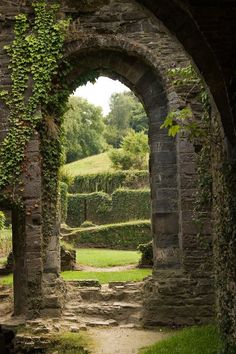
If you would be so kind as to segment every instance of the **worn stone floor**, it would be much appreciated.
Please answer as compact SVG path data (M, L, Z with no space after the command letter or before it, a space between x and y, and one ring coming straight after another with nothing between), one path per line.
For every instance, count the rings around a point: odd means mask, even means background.
M12 308L12 298L11 289L6 287L1 288L1 297L0 312L1 322L13 329L18 327L24 325L24 330L22 333L18 332L16 342L18 347L30 350L37 348L47 348L52 333L63 333L67 332L80 333L85 330L91 339L92 345L91 354L137 354L139 349L152 344L170 335L170 333L164 332L160 329L152 330L141 329L142 309L142 282L138 283L111 283L108 285L101 285L96 281L77 281L66 283L68 288L66 305L61 319L41 319L25 322L25 318L15 318L11 316Z
M95 344L94 349L92 352L94 354L137 354L140 348L151 345L165 338L170 335L168 333L164 333L159 330L147 330L131 328L126 328L119 326L120 327L106 328L98 328L90 329L88 333L92 336L91 337Z

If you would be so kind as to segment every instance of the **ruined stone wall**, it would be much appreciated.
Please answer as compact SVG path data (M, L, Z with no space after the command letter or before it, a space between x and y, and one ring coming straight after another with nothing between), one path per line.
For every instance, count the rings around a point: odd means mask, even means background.
M205 266L209 253L197 241L197 232L192 223L192 206L195 190L194 148L185 141L170 138L165 130L160 130L160 126L167 115L168 111L182 106L182 99L172 86L167 74L169 68L187 65L189 63L181 47L166 32L165 28L135 1L102 1L94 7L92 1L88 7L75 0L61 2L61 17L70 16L73 20L65 45L65 58L72 64L72 70L67 77L72 91L76 86L76 79L92 70L113 78L118 78L132 89L142 101L149 118L149 138L151 150L150 163L150 179L152 199L152 221L154 249L154 267L153 278L147 282L144 313L144 323L149 325L158 324L189 324L208 321L213 315L214 294L209 277L211 277L211 267ZM61 298L57 295L61 284L58 280L59 262L58 229L55 214L51 215L55 220L55 230L49 238L43 226L45 221L40 219L42 202L43 182L38 171L37 175L33 175L31 180L23 180L26 187L40 184L41 188L31 188L32 195L25 194L25 208L37 199L37 221L32 213L26 218L25 239L34 237L34 244L38 246L36 256L21 247L22 256L13 255L20 261L18 269L31 274L30 281L24 280L25 298L33 304L26 307L31 315L31 307L36 303L34 310L46 314L60 314ZM22 11L32 13L28 2L17 2L6 2L0 9L2 14L0 64L0 87L7 87L10 83L7 66L8 60L2 45L11 40L14 15ZM1 105L1 136L6 135L8 111ZM40 170L40 151L38 142L32 141L31 146L38 157L38 166ZM21 283L15 282L16 297ZM33 291L36 285L32 286L32 280L37 286L37 297ZM26 166L30 155L30 150L26 155ZM44 200L43 208L47 211L47 204ZM29 259L24 257L23 267L21 261L26 254ZM18 240L15 245L20 247Z

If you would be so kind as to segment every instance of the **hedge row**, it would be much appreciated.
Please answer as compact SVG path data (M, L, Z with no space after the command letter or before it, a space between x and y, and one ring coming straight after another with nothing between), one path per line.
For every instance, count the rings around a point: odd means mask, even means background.
M91 193L101 191L109 194L113 193L117 189L123 187L127 188L134 189L149 187L149 175L148 171L142 171L130 170L128 171L124 171L108 172L104 173L83 175L75 177L73 184L69 188L69 193Z
M82 247L109 248L112 249L137 249L138 245L151 241L151 226L150 221L143 221L129 222L125 223L106 225L93 227L82 229L82 228L74 230L68 234L63 236L63 240L69 243L73 244L73 246L77 248Z
M97 225L108 224L133 220L140 220L149 219L151 211L150 208L150 190L134 190L118 189L111 196L103 192L99 192L88 194L76 194L68 195L68 206L66 223L72 227L78 227L87 220Z
M60 182L59 190L60 196L59 195L60 205L60 213L61 223L67 222L66 221L67 217L68 201L68 186L66 183L62 182Z

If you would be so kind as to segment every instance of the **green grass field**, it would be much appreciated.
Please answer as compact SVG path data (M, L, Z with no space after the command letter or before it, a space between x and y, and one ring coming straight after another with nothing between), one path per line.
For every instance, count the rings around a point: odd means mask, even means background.
M152 271L149 269L136 269L132 270L119 272L96 272L76 271L72 271L64 272L63 271L62 276L64 280L98 280L101 284L105 284L114 281L140 281L145 277L150 275Z
M138 264L139 260L141 256L139 252L135 251L109 250L111 249L94 249L77 249L77 260L78 264L91 266L96 267L107 267L120 266L132 264Z
M64 172L68 174L72 177L75 177L79 175L92 174L113 171L112 166L112 164L107 152L104 153L85 158L65 165L62 168L62 173Z
M0 266L4 265L6 263L7 259L7 257L2 257L4 258L0 258Z
M142 354L217 354L220 347L220 339L216 327L212 325L207 326L187 328L174 335L167 339L163 340L155 345L147 348L142 349L139 353Z
M91 266L93 267L106 268L114 266L120 266L124 265L137 264L139 260L140 256L139 252L133 251L111 250L107 249L77 249L77 260L78 264ZM140 281L145 277L151 274L151 269L134 269L130 270L113 272L106 271L104 272L98 272L94 271L89 272L85 271L72 271L62 272L62 277L66 280L77 280L94 279L99 280L102 284L107 283L111 281ZM5 285L12 285L13 280L12 275L0 277L0 284Z
M81 334L75 333L63 333L65 334L60 334L52 338L50 346L51 348L47 350L46 354L56 354L54 353L61 354L88 354L88 350L84 348L88 348L92 346L92 342L90 337L85 333Z
M101 284L105 284L114 281L141 281L145 277L151 275L151 269L136 269L132 270L119 272L97 272L75 271L69 271L60 273L65 281L74 280L98 280ZM13 282L13 275L9 275L0 277L0 285L6 285L11 286Z

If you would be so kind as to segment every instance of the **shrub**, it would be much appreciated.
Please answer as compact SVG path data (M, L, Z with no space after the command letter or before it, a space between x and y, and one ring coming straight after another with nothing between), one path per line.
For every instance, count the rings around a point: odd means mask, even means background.
M109 156L113 164L113 167L117 169L127 170L128 169L137 169L141 170L147 167L147 158L149 150L148 140L148 136L143 132L137 132L137 134L134 130L130 130L126 136L122 140L120 149L112 149Z
M104 192L109 194L113 193L117 189L122 187L134 189L141 188L149 187L149 174L147 170L140 170L142 171L134 170L128 171L120 171L92 174L82 175L75 177L73 185L69 185L69 193L83 193Z
M139 252L141 252L141 258L139 264L139 266L140 268L151 267L153 266L153 242L151 241L145 244L140 244L137 249L138 249Z
M83 228L93 227L96 226L95 224L89 221L86 221L82 223L81 226Z
M111 199L108 194L101 192L96 193L86 194L80 194L68 195L68 207L67 224L72 227L77 227L84 223L84 222L88 220L96 224L104 223L106 214L111 206Z
M109 153L109 156L115 169L128 170L132 168L133 166L133 159L132 155L126 152L122 149L111 149Z
M118 249L131 249L136 250L139 244L148 242L152 239L151 232L151 226L150 221L144 220L140 221L123 223L100 226L83 229L79 228L62 237L67 242L72 243L76 247L88 247Z
M62 170L61 168L60 172L60 176L59 178L61 182L66 183L68 186L72 186L74 182L74 178L70 173L65 170Z
M150 191L146 189L140 190L117 189L110 197L107 193L100 192L88 194L76 194L68 196L68 211L67 224L72 227L78 227L87 220L98 225L114 223L141 219L141 220L150 218Z

